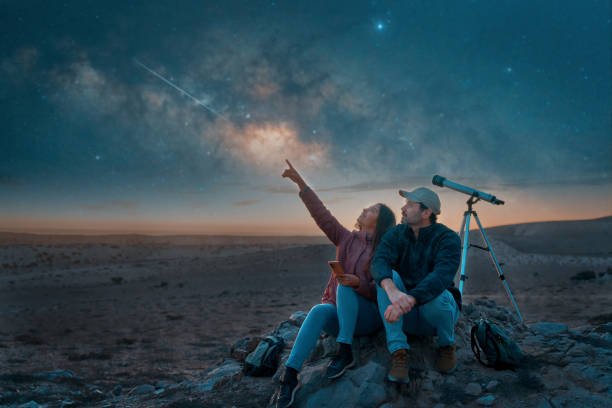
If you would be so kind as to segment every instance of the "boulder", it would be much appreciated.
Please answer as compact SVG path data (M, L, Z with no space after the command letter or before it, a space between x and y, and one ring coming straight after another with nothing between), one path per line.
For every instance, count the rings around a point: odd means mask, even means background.
M199 392L210 392L230 382L239 380L242 376L242 366L239 362L229 359L223 362L220 366L210 371L203 382L194 384L193 387Z

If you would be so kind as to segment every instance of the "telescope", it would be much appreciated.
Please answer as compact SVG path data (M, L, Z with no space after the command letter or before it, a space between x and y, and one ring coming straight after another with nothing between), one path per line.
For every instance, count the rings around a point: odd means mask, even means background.
M466 273L467 269L468 249L475 248L488 252L491 259L508 296L516 311L520 322L523 323L523 318L503 272L502 265L498 260L477 214L472 208L474 204L480 200L484 200L496 205L503 205L505 202L499 199L494 196L449 180L439 175L435 175L432 180L433 184L440 187L446 187L459 192L469 195L470 197L467 201L468 210L464 212L464 216L459 235L462 239L462 250L460 266L459 293L463 294L463 290L464 284L468 277ZM486 247L470 243L470 222L472 217L476 220L478 228L486 244Z
M446 187L451 189L471 196L472 197L486 201L496 205L503 205L505 202L497 198L493 195L479 191L470 187L466 186L460 184L449 180L444 177L437 175L435 175L432 180L432 183L440 187Z

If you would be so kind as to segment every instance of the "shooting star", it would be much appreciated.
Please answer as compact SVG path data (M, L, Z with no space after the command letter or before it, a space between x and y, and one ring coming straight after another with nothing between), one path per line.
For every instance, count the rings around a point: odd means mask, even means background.
M191 99L197 104L201 106L216 116L229 122L227 118L212 108L201 101L185 90L181 88L155 71L154 70L138 60L139 59L134 58L135 63L146 70L153 75L165 83L178 91L183 95L185 95Z

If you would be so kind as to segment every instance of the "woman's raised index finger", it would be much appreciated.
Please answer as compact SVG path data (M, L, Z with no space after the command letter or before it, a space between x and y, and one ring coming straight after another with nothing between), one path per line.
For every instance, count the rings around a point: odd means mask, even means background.
M285 159L285 160L288 165L290 169L294 169L294 168L288 159Z

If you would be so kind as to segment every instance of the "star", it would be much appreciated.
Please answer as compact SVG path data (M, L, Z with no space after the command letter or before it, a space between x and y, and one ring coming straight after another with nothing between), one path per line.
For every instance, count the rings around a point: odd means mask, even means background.
M375 27L376 31L381 32L386 28L384 22L380 21L376 23Z
M101 156L99 155L95 155L95 160L97 161L101 160Z
M512 67L509 66L505 68L505 71L508 73L512 73L513 71Z

